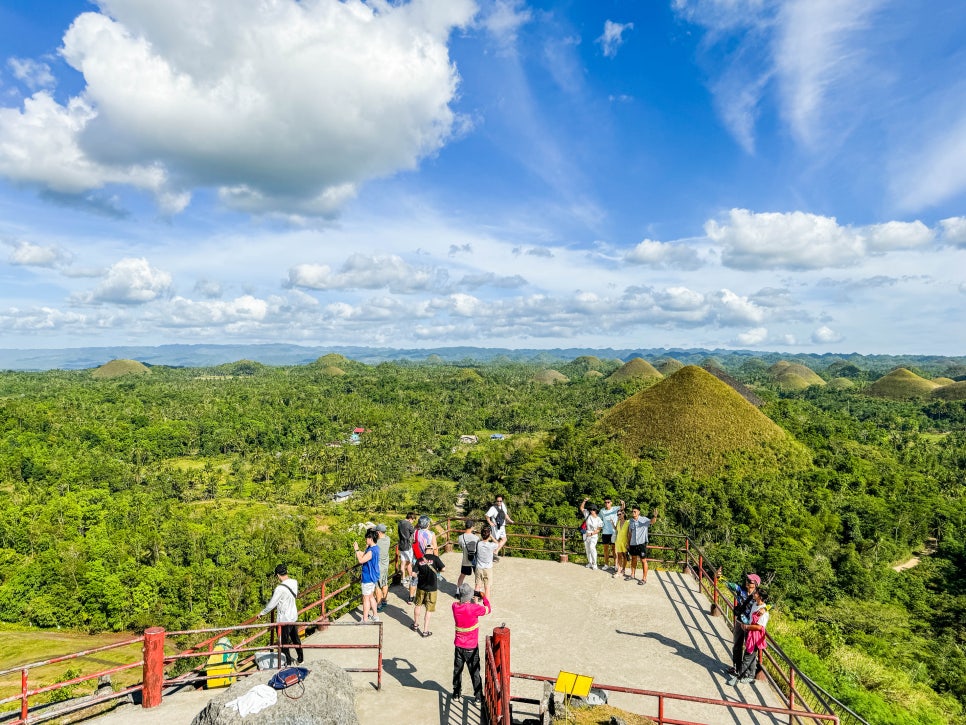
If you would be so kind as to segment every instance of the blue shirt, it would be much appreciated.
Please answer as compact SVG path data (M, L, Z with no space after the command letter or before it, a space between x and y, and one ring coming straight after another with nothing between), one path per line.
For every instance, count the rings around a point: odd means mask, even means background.
M371 558L362 564L362 583L370 583L374 584L378 583L379 577L379 564L380 554L378 545L371 545L366 550L367 553L371 553Z
M602 533L605 535L613 535L615 532L615 526L617 515L620 510L618 507L611 507L611 508L600 511L600 516L603 520L603 526Z

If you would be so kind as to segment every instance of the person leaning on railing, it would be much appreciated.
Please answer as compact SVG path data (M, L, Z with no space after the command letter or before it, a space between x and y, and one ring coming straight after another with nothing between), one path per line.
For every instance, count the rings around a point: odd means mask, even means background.
M725 581L726 587L735 595L732 658L732 666L728 669L728 674L736 677L741 667L744 654L746 632L741 625L751 622L751 614L755 603L753 595L755 591L761 584L761 579L757 574L749 573L745 577L743 586L735 582ZM721 570L717 570L720 577Z

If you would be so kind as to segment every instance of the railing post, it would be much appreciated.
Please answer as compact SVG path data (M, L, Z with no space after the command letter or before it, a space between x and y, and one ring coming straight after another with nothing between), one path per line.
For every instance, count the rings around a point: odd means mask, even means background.
M688 571L690 559L690 540L689 536L686 536L685 541L684 557L684 561L682 567L682 573L686 573Z
M664 725L664 697L660 696L658 699L658 725Z
M561 540L561 544L560 563L568 563L569 558L566 547L567 532L567 528L565 525L562 529Z
M164 658L165 630L160 627L152 627L145 630L143 645L142 702L142 708L152 708L161 704L164 675Z
M499 666L499 692L500 698L499 709L503 723L510 724L509 704L510 700L510 629L502 626L494 628L493 633L494 650Z
M698 590L699 594L702 590L703 578L703 554L699 554L698 559Z
M321 605L321 615L320 619L324 622L328 620L326 612L326 584L323 580L323 582L320 589L321 599L320 607Z
M712 602L710 610L710 616L721 616L721 611L718 603L719 595L718 587L719 583L719 573L716 569L714 573L713 583Z
M790 666L789 675L789 691L788 710L795 710L795 669ZM793 725L794 716L789 716L789 725Z
M449 553L453 551L454 546L451 540L451 531L450 527L451 523L451 519L447 518L446 520L445 537L444 552Z
M28 688L28 670L25 668L21 670L21 720L26 722L28 715L28 700L27 696Z

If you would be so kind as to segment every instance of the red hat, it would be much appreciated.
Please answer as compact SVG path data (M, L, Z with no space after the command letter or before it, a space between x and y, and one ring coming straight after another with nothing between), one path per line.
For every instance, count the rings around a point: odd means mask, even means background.
M757 574L751 573L746 576L747 581L754 583L757 587L761 585L761 579Z

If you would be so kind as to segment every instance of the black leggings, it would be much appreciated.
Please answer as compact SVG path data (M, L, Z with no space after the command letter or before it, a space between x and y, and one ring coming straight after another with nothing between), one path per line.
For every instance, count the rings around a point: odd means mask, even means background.
M480 671L480 659L478 646L470 649L455 647L453 678L453 696L460 696L462 688L462 672L465 664L468 667L472 682L475 697L482 700L483 695Z

